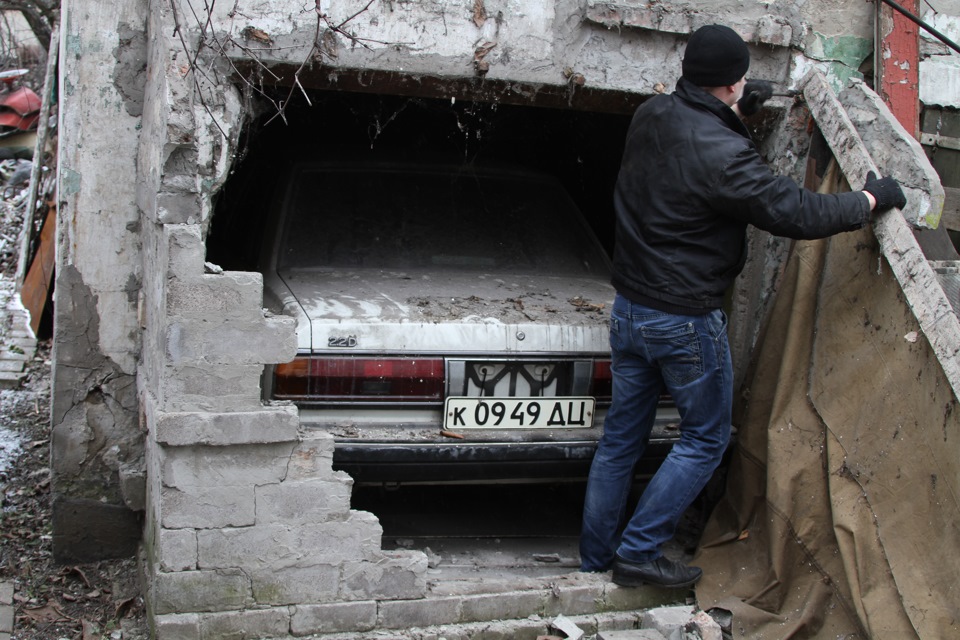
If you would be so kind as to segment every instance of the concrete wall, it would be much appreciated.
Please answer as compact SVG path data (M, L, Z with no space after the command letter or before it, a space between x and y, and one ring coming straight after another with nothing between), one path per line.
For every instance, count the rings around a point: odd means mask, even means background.
M58 559L72 561L131 554L142 538L148 599L160 638L209 637L220 622L279 633L291 626L291 606L416 598L424 592L426 561L422 553L384 553L376 517L349 509L351 479L331 469L332 443L327 436L302 433L295 409L261 403L259 381L262 365L292 359L295 349L292 320L264 314L260 274L224 271L205 262L205 244L217 191L228 178L257 78L237 81L233 66L272 68L288 86L299 69L333 84L350 70L383 71L409 78L478 79L509 88L552 87L576 92L584 88L642 94L671 89L679 73L684 37L703 23L726 21L752 42L753 74L790 89L814 66L839 88L870 52L872 6L866 3L735 1L657 3L576 1L376 2L357 15L367 2L320 2L321 18L303 3L248 0L217 4L209 24L196 22L197 3L138 0L117 5L85 0L64 0L62 32L58 248L53 389L54 547ZM753 240L754 257L734 297L734 341L739 355L747 356L786 245L760 233ZM779 170L800 178L805 150L802 144L808 111L786 98L771 103L779 117L763 151Z
M137 302L142 273L140 215L136 202L136 154L140 139L141 112L135 96L144 81L128 71L142 57L146 4L135 2L112 5L66 2L63 13L59 94L62 98L59 127L59 203L55 313L52 417L54 554L60 560L88 559L119 554L128 555L134 550L143 493L142 472L143 436L139 429L136 385L137 363L140 352L140 326L137 319ZM122 40L121 33L140 33L140 43Z

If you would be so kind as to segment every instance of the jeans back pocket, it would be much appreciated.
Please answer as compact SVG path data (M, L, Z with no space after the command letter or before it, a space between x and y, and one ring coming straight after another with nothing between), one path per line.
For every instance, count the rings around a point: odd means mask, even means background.
M700 378L704 372L701 338L693 323L687 322L680 324L664 327L642 326L640 332L649 353L660 367L664 377L669 384L680 386L688 384Z

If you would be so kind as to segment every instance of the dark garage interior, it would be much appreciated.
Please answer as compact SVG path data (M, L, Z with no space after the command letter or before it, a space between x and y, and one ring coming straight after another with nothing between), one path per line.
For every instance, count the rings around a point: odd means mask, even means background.
M600 113L557 108L330 91L312 93L309 104L297 93L280 118L272 105L264 102L261 115L249 125L241 141L237 162L218 199L207 244L207 259L227 270L255 270L264 220L279 177L295 161L342 157L401 160L406 158L451 163L483 163L502 162L558 176L593 227L604 246L612 249L611 197L630 114L626 113Z

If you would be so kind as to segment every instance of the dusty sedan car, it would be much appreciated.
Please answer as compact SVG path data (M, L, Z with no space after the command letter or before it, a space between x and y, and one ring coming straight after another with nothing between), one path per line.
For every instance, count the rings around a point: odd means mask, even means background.
M611 394L607 314L613 298L607 255L561 185L550 177L522 171L468 167L341 163L301 165L291 172L273 225L264 269L266 304L297 319L298 357L267 372L264 388L268 398L296 402L304 427L328 429L335 437L334 467L348 471L358 483L486 481L586 477ZM665 407L646 456L653 465L671 444L674 413Z

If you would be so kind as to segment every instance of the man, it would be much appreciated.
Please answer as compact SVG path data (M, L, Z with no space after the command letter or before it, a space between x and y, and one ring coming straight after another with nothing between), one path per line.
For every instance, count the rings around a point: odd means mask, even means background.
M772 93L770 83L745 81L750 56L745 42L728 26L711 25L698 29L689 40L682 63L682 75L673 94L653 97L637 110L629 129L615 193L616 237L613 283L617 291L610 322L614 396L588 479L580 547L582 572L613 570L613 582L623 586L691 587L703 571L663 557L661 546L673 536L679 518L711 477L728 445L731 429L732 369L722 305L724 294L744 265L748 224L781 236L800 239L822 238L868 224L872 211L905 206L905 198L896 180L869 175L863 191L821 195L801 188L788 178L774 175L760 156L739 116L755 113ZM648 439L662 387L672 395L680 415L680 438L644 491L622 534L618 536L636 463Z

